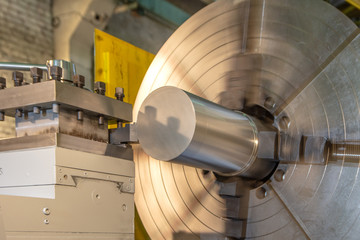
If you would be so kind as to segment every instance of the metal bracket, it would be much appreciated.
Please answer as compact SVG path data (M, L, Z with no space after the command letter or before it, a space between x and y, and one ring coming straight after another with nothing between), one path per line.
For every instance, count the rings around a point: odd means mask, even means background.
M62 167L56 166L56 184L61 185L76 187L77 185L77 179L81 178L82 179L93 179L118 183L120 191L124 193L135 193L135 185L134 183L135 179L131 177L122 176L111 174L102 173L91 171Z

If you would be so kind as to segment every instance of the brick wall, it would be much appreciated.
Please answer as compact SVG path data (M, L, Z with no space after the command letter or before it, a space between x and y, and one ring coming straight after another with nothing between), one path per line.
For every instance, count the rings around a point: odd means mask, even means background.
M52 4L52 0L0 0L0 61L22 62L31 63L44 64L46 60L53 58L53 34L51 22L52 18L51 10ZM5 122L0 122L0 139L14 135L14 120L8 116ZM11 73L0 70L0 76L6 77L8 86L12 86ZM29 73L25 73L26 78L29 79L30 77Z

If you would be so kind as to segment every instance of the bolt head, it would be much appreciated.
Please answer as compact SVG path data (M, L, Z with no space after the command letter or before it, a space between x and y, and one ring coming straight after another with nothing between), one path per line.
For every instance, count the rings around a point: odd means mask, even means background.
M104 95L106 91L106 84L103 82L97 81L96 83L95 81L94 88L94 89L96 93Z
M32 77L37 77L42 78L43 74L43 70L39 68L35 67L31 67L33 68L30 68L30 72Z
M127 210L127 205L125 204L122 205L122 210L125 211Z
M6 88L6 79L2 77L0 77L0 89L2 89Z
M124 92L124 88L118 87L116 87L115 90L115 96L117 99L122 101L125 96Z
M58 66L50 66L50 76L53 77L61 78L62 76L62 68Z
M266 108L271 110L271 109L275 108L276 104L273 98L271 97L267 97L264 102L264 105Z
M22 72L14 71L12 75L14 81L18 81L22 82L23 80L23 73Z
M95 88L98 89L105 89L106 88L106 84L104 82L98 81L96 82L95 83Z
M124 88L118 87L115 88L115 93L120 95L123 94L124 94Z
M46 207L44 209L43 207L43 212L45 215L49 215L50 213L50 209Z
M274 179L279 182L281 182L285 180L285 171L281 169L279 169L275 171L274 175Z
M291 122L289 117L288 116L284 116L280 118L279 122L279 126L280 130L285 131L289 129Z
M73 78L73 82L76 86L81 87L83 87L85 84L85 77L82 75L74 75Z
M266 198L267 194L268 196L267 190L263 187L259 187L261 188L256 189L256 196L258 199L262 199Z

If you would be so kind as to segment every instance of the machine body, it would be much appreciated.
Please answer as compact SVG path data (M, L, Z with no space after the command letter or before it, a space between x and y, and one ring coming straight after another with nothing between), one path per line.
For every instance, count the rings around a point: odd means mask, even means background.
M132 122L132 108L130 104L95 93L83 88L84 77L75 75L73 84L69 76L62 77L62 67L57 66L47 71L47 76L52 75L52 79L35 78L33 84L25 84L19 79L23 75L16 73L19 86L0 89L0 110L2 117L15 116L16 138L0 139L0 177L1 233L5 239L22 239L26 238L43 239L134 239L134 188L135 182L132 146L124 143L111 144L109 137L108 121ZM54 60L50 63L62 63L66 61ZM12 64L12 69L23 65ZM62 66L74 66L70 62ZM39 66L30 66L27 70ZM39 68L40 72L48 70ZM39 70L31 72L37 74Z

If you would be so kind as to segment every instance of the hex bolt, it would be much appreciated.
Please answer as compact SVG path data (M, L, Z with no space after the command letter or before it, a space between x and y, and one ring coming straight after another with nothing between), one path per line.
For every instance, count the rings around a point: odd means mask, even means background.
M23 111L23 117L26 121L28 118L28 111Z
M97 81L96 83L95 81L94 90L97 94L104 95L105 95L106 89L106 84L103 82Z
M43 70L39 68L35 67L31 67L33 68L30 68L30 72L33 79L33 83L39 83L41 80L43 76Z
M289 117L285 116L284 116L280 118L279 124L280 130L285 130L289 129L290 125L291 122Z
M50 209L46 207L44 209L43 207L43 211L42 209L44 215L50 215Z
M125 97L124 92L124 88L118 87L116 87L115 90L115 96L117 100L122 101L123 101L124 97Z
M274 178L276 181L281 182L285 180L285 171L283 169L279 169L277 170L276 170L274 174Z
M82 110L78 110L77 113L77 120L79 121L83 121L84 114Z
M59 113L59 104L55 103L52 104L52 109L53 113Z
M58 66L50 66L50 73L51 79L55 80L60 81L62 77L62 68Z
M21 86L23 82L23 73L16 71L14 71L12 75L14 83L14 86Z
M256 192L256 197L259 199L264 199L267 195L268 194L266 189L263 187L261 187L257 189Z
M5 119L5 113L4 112L0 112L0 121L4 121Z
M104 125L104 116L99 116L98 124L100 125Z
M276 104L273 98L271 97L267 97L264 102L264 106L268 109L270 110L274 108L275 108Z
M6 79L2 77L0 77L0 90L3 89L7 88L6 87Z
M36 106L33 107L33 112L36 114L40 114L41 110L41 108Z
M15 116L19 118L22 117L22 110L20 109L16 109L16 111Z
M76 87L83 88L85 84L85 77L82 75L74 75L73 78L73 82Z

